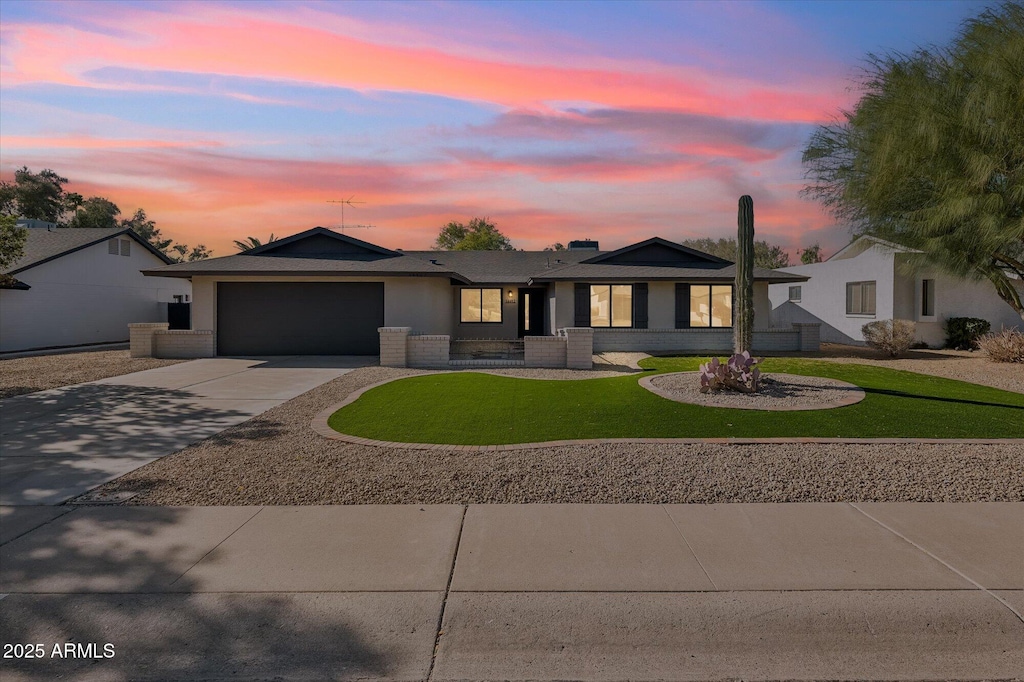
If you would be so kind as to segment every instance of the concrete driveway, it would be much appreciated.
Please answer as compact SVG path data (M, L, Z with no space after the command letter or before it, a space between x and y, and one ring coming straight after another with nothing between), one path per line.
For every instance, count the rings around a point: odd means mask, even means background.
M222 358L204 359L0 400L0 505L51 505L60 503L137 468L259 414L358 367L376 363L376 358L283 356L271 358Z

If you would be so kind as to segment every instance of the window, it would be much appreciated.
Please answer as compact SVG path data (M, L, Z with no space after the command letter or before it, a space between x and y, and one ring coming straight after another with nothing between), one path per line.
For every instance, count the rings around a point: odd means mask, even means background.
M690 327L729 327L733 326L732 315L732 285L690 285Z
M931 317L935 316L935 279L923 279L921 290L921 317Z
M524 312L523 321L523 328L526 333L530 331L530 292L524 292L523 299L522 308Z
M460 311L460 321L464 323L502 323L502 290L498 288L480 288L478 289L461 289Z
M866 281L864 282L853 282L847 283L846 302L846 313L849 315L867 315L874 316L876 311L876 281Z
M789 286L789 296L788 300L792 302L800 302L802 298L802 286Z
M120 256L130 256L130 251L131 239L120 239Z
M108 255L119 255L119 240L115 238L108 241Z
M633 326L633 285L590 285L590 326L595 327L620 327L627 328Z

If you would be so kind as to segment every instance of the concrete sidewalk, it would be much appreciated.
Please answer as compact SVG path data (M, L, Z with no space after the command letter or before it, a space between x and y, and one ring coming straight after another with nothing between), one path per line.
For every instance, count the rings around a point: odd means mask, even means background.
M334 357L311 358L289 357L243 359L219 358L198 360L106 379L0 400L0 505L57 504L157 459L246 420L375 359Z
M3 679L254 679L522 680L865 679L1014 679L1024 672L1024 503L934 504L860 503L763 505L533 505L148 508L144 507L4 508L0 520L0 639L5 642L93 642L114 644L116 656L109 660L1 660Z

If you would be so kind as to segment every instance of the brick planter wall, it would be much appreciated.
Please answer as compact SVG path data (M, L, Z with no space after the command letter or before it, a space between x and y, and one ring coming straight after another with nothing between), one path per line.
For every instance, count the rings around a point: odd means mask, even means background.
M155 343L154 334L159 331L166 331L169 327L168 323L136 323L129 324L130 346L130 357L157 357L155 354Z
M446 367L449 362L450 335L425 335L409 334L406 338L406 361L408 367ZM383 347L382 349L382 365L383 363Z
M594 352L594 330L590 328L569 327L562 330L567 339L566 358L566 367L570 369L592 369L593 365L592 357Z
M820 350L821 330L821 323L793 323L792 326L800 333L799 346L799 350L805 352L816 352Z
M732 353L733 345L733 329L720 329L595 329L593 336L593 352L624 351L633 351L657 353L688 352ZM795 324L790 328L755 330L753 334L753 350L760 352L818 351L820 347L820 324L815 323Z
M551 368L566 368L567 336L526 336L524 340L524 358L526 367Z
M387 367L407 367L407 338L411 331L411 327L382 327L377 329L380 335L380 365Z
M796 330L786 329L772 329L770 330L759 330L753 332L753 351L760 352L776 352L795 351L799 350L800 333Z
M163 330L154 334L155 344L155 357L164 358L207 358L215 355L213 330Z

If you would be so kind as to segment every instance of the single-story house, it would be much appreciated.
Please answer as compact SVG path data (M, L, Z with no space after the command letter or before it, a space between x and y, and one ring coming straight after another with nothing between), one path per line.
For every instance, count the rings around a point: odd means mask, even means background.
M128 323L137 322L159 322L167 319L166 302L186 301L192 292L188 280L144 277L140 271L170 264L171 260L129 229L56 228L37 221L29 224L22 258L3 271L11 279L0 288L0 353L129 341Z
M988 320L994 330L1024 326L1019 315L996 294L990 282L964 280L919 262L920 251L871 236L862 236L822 263L783 268L779 272L809 277L807 283L772 283L769 287L773 321L778 325L803 322L820 322L822 342L863 345L862 325L874 320L904 319L916 322L917 340L934 347L941 347L945 341L944 321L951 317L974 317ZM1024 286L1017 280L1015 284L1024 296Z
M192 281L193 302L192 319L196 355L380 354L382 329L398 329L443 346L468 339L511 340L558 336L566 328L592 329L593 350L730 350L732 343L734 263L656 237L613 251L600 251L596 242L578 241L565 251L405 251L388 249L319 227L235 255L147 269L145 275L186 278ZM804 282L807 277L755 268L755 328L766 330L754 339L765 349L797 350L799 333L793 329L770 331L769 283Z

